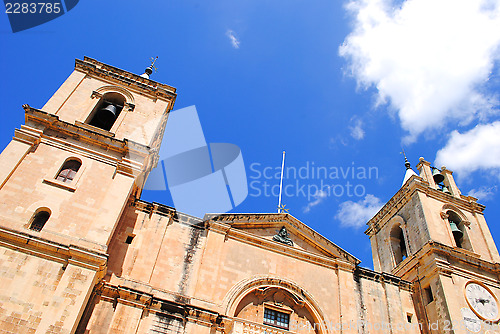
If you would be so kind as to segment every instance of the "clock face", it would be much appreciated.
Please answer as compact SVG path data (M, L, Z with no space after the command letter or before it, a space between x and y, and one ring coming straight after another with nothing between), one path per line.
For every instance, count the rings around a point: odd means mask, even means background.
M465 292L466 298L468 303L470 307L478 317L484 320L494 321L498 319L499 313L497 302L495 297L490 290L481 284L470 282L466 285Z

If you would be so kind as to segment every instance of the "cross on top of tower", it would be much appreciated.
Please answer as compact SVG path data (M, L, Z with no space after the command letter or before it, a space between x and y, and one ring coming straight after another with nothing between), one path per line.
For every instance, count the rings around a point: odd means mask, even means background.
M144 73L140 76L149 79L149 76L153 73L153 69L156 73L157 69L155 66L155 63L158 58L158 56L154 57L156 58L151 57L151 65L147 68L145 69L145 73Z

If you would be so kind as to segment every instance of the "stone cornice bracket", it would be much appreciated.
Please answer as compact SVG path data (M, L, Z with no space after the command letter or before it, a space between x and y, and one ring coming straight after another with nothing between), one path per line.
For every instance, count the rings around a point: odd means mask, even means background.
M99 99L102 98L103 94L100 93L96 91L92 91L91 96L92 99L99 98Z
M443 259L437 258L435 260L435 264L439 273L448 277L451 277L452 273L453 275L453 270L449 262Z
M124 158L122 158L122 160L118 162L117 166L116 167L116 173L122 174L134 178L140 175L144 170L144 169L142 164L130 159Z
M127 111L132 112L135 108L135 104L127 102L126 101L125 105L127 109Z
M172 217L173 219L177 219L177 211L173 208L159 203L153 202L148 202L138 199L136 199L130 204L139 210L147 213L150 217L154 214L158 214L164 216Z
M43 131L38 129L33 128L22 124L20 129L15 129L14 134L13 140L19 141L25 143L34 147L38 145L41 141L42 135L43 135Z

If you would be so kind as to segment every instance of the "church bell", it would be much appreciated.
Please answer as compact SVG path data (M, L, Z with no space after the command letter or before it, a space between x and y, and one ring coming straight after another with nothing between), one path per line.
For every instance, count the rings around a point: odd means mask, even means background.
M99 121L100 122L106 126L109 126L113 124L116 119L118 115L118 111L115 105L111 104L108 104L107 106L99 110L97 117Z
M444 193L451 195L452 194L450 190L447 188L449 187L443 186L442 187L440 190Z
M453 234L456 239L461 239L463 236L463 232L460 230L455 222L450 220L449 222L450 224L451 229Z
M436 184L440 183L444 181L444 175L438 170L440 169L434 168L433 171L433 178Z

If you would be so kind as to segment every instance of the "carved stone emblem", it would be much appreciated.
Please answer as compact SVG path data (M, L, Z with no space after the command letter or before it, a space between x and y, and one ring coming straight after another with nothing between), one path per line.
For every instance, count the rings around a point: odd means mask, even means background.
M275 231L277 232L277 234L273 236L273 240L281 243L286 244L290 246L293 246L293 242L289 237L288 233L285 226L283 226L279 231Z

